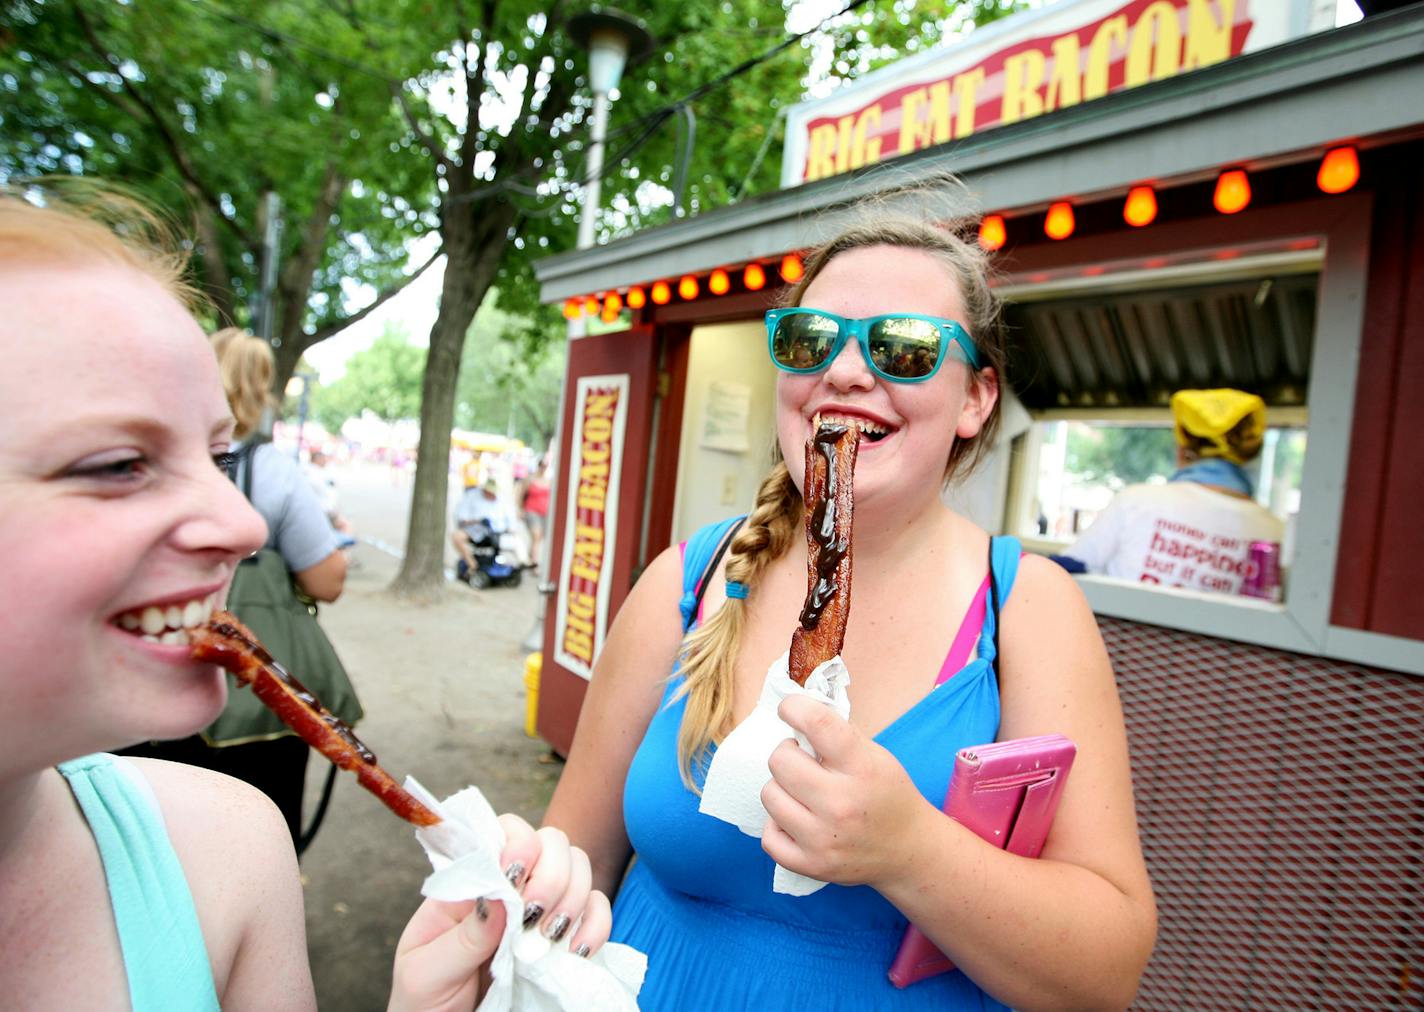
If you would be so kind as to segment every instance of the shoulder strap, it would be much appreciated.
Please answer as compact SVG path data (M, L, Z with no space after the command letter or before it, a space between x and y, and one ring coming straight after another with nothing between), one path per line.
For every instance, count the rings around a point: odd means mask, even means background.
M243 444L233 455L233 459L227 470L228 477L241 488L245 498L252 501L253 461L257 447L268 440L254 435L249 441Z
M1021 542L1014 536L997 536L990 539L989 548L989 578L990 582L989 607L993 622L994 665L997 672L999 651L1000 610L1010 593L1017 574L1018 562L1022 553Z
M680 604L685 633L694 623L709 581L732 539L748 518L744 515L705 526L693 534L686 543L683 556L684 592Z

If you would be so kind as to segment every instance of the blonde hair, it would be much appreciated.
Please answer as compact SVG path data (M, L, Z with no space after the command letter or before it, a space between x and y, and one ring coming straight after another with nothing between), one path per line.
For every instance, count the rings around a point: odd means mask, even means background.
M0 261L43 262L47 260L65 264L108 263L130 268L154 279L191 312L201 309L205 303L189 278L189 255L172 224L136 196L118 187L89 179L55 177L20 185L0 187Z
M218 360L223 386L236 423L234 437L242 441L259 429L265 412L273 403L271 388L275 371L274 358L269 343L238 328L225 328L212 334L210 341Z
M959 290L967 319L959 321L972 337L980 354L981 370L970 374L969 385L983 382L982 369L988 367L1002 377L1005 355L999 304L989 285L990 267L984 252L955 232L905 215L879 209L811 253L806 259L805 274L784 298L785 305L798 305L810 284L834 257L854 249L885 245L924 251L940 259ZM730 731L735 666L749 602L729 597L720 609L683 640L678 671L684 680L676 695L687 697L678 740L679 766L684 783L695 792L701 792L693 769L704 770L710 746ZM745 584L753 593L762 571L788 549L800 531L803 500L778 450L773 468L762 483L746 524L727 548L726 580ZM943 474L946 482L973 469L993 442L999 425L999 404L997 398L976 437L954 440Z

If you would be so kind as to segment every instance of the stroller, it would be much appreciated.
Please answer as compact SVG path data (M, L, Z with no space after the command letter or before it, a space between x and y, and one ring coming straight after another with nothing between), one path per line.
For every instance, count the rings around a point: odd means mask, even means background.
M482 520L465 531L476 563L473 571L461 557L456 566L456 578L476 589L484 589L494 586L504 586L517 587L521 583L523 566L515 550L512 535L495 533L488 520Z

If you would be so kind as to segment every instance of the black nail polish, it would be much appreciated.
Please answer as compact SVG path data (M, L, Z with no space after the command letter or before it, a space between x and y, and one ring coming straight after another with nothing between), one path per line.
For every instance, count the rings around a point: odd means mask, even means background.
M565 914L559 914L550 925L547 931L547 936L551 941L556 943L561 940L568 930L572 922L570 917Z
M574 954L580 957L587 958L590 954L590 947L586 944L582 944L575 950Z
M476 900L475 908L477 915L482 922L488 921L489 913L488 905L482 897Z
M537 922L543 916L544 908L541 904L535 903L531 903L526 906L523 922L523 928L527 929Z
M518 862L514 862L507 867L504 872L505 876L511 884L517 887L524 873L525 869L522 863Z

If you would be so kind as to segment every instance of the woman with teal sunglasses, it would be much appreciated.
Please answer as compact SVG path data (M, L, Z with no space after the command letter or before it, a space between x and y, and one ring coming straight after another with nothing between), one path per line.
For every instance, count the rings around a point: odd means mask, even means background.
M768 349L778 374L775 412L779 453L742 528L715 525L658 557L634 587L597 662L569 762L546 817L591 856L595 887L617 895L612 936L649 954L648 973L638 1004L645 1009L855 1009L1124 1007L1131 1001L1155 934L1153 899L1136 833L1123 723L1111 671L1092 614L1072 580L1046 559L1023 557L1013 538L994 538L942 504L941 493L994 443L1003 342L983 254L953 234L917 221L878 216L815 252L784 307L767 314ZM773 753L760 797L770 817L759 840L698 812L700 785L717 744L755 708L769 665L785 651L806 591L807 560L801 487L806 439L828 418L863 431L854 476L854 589L842 658L851 675L849 720L804 697L783 700L778 715L813 744L819 763L787 740ZM1073 739L1079 756L1041 861L997 850L939 812L956 750L989 741L1053 733ZM925 932L959 968L897 991L885 975L909 921ZM773 893L773 864L831 884L807 897ZM681 623L669 605L682 599Z

